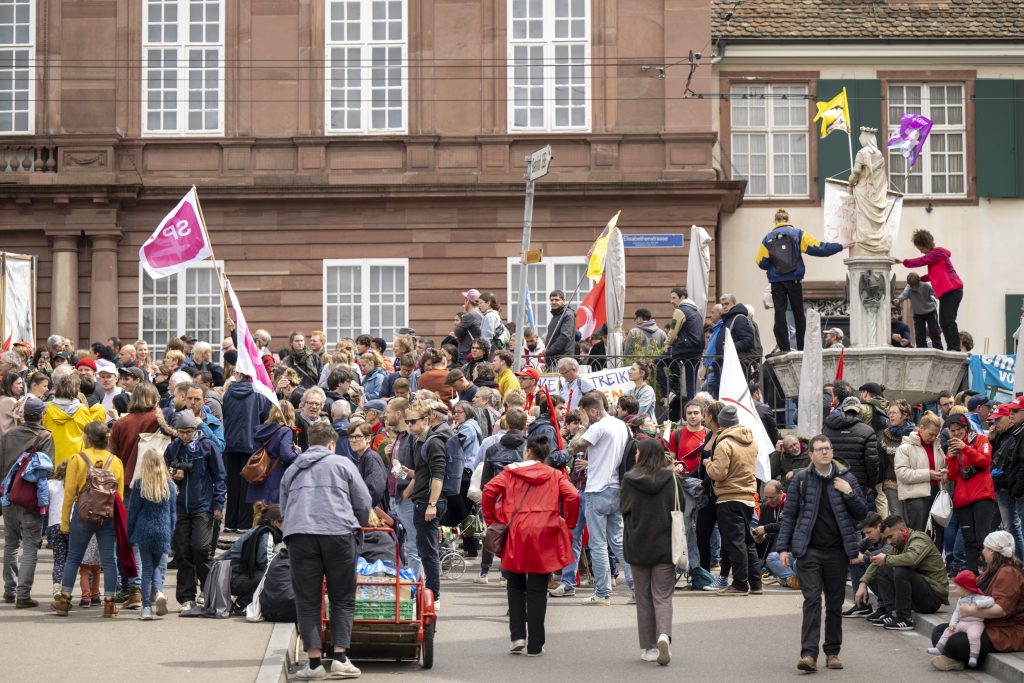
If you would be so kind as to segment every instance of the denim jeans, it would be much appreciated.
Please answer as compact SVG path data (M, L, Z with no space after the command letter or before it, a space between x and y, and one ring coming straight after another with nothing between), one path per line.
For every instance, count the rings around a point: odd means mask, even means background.
M1014 499L1007 490L997 490L996 499L1001 519L1001 528L1011 533L1015 542L1015 551L1019 560L1024 556L1024 535L1022 535L1021 516L1021 504L1024 503L1024 499Z
M153 553L148 551L140 551L139 547L135 545L135 552L141 568L140 585L142 593L142 603L144 607L151 607L151 596L154 592L159 593L163 591L164 580L167 560L167 553Z
M38 551L43 531L43 517L20 506L12 504L3 508L3 515L5 530L5 546L3 564L4 594L26 599L30 598L34 579ZM19 545L22 555L20 567L18 561Z
M61 583L61 591L70 595L78 577L79 568L89 543L94 534L97 540L103 568L104 597L114 598L118 583L118 574L116 556L116 534L115 523L113 519L101 524L85 523L74 512L71 516L68 554Z
M766 558L765 565L769 572L778 578L783 583L792 576L796 575L796 570L797 562L796 558L790 555L790 568L783 567L778 552L770 552Z
M417 532L414 523L414 505L412 501L406 498L399 499L396 497L391 500L391 511L404 527L406 533L405 550L409 567L418 576L422 574L423 568L417 546Z
M622 543L623 535L623 520L619 507L619 487L611 487L599 492L587 493L588 501L587 524L589 535L588 547L590 548L593 567L595 594L599 597L608 599L611 595L611 577L607 550L609 546L625 573L628 586L632 590L634 585L631 569L624 559Z
M576 584L576 576L581 556L583 535L586 522L585 510L586 506L586 495L582 490L579 494L580 505L579 506L579 515L576 527L572 530L572 542L573 558L572 562L563 569L561 576L561 583L569 588L575 588Z
M953 554L952 569L957 573L966 567L966 555L963 537L960 531L958 518L956 512L951 517L949 525L944 529L943 536L943 548L945 555Z
M425 519L425 514L427 507L427 501L414 501L414 525L417 535L416 540L427 588L433 592L436 601L440 596L440 559L439 555L440 529L440 524L445 515L447 503L443 497L437 501L435 518L428 523Z

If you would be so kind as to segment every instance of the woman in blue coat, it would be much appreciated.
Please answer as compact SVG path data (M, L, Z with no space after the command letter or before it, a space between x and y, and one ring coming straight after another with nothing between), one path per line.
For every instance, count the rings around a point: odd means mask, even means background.
M256 427L253 433L254 448L259 449L265 445L271 461L271 471L265 482L259 485L249 484L245 500L247 504L262 502L269 505L277 505L279 501L281 479L286 468L300 454L300 449L295 443L295 435L294 428L296 420L295 410L289 402L283 400L279 407L272 408L266 422Z

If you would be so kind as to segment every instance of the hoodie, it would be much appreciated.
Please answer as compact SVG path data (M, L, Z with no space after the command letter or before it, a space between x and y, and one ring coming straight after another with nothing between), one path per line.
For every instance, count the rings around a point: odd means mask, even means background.
M459 425L456 432L460 440L464 455L464 468L472 471L480 461L482 454L479 450L483 437L481 428L476 419L470 418Z
M756 489L756 480L755 476L758 448L751 430L741 425L735 425L724 429L718 434L712 458L706 469L707 475L714 483L714 490L718 503L733 501L753 502Z
M950 291L963 288L963 284L952 264L950 259L951 253L948 249L941 247L934 247L928 252L917 258L903 260L902 265L908 268L927 267L927 274L921 277L921 281L930 283L937 297L941 297Z
M107 418L102 405L86 407L77 400L56 399L47 405L43 417L43 427L52 433L54 445L54 468L70 457L83 449L82 433L86 425L94 421L105 422Z
M282 479L280 493L281 508L284 519L284 538L297 534L326 535L334 536L351 534L368 522L371 502L369 492L353 461L329 451L323 446L315 445L297 457Z
M257 426L267 421L271 405L270 401L254 391L251 380L233 382L223 396L223 406L225 417L223 427L224 453L242 453L247 457L256 450L253 440L253 434Z
M624 355L637 355L644 347L653 348L660 354L667 339L667 334L657 324L655 320L647 320L638 324L629 332L625 344Z
M638 468L633 468L625 474L620 488L619 505L623 519L623 550L626 563L643 565L672 564L671 513L676 507L677 493L680 507L682 510L683 498L682 490L673 488L681 485L682 478L675 477L673 470L667 468L659 470L652 475L641 472Z
M520 430L511 430L502 435L496 444L488 449L483 458L484 466L482 471L481 486L484 486L508 466L514 463L523 461L527 436Z

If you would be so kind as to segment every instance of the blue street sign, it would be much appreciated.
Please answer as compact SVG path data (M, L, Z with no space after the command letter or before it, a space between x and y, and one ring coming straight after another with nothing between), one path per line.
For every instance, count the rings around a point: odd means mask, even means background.
M624 248L682 248L684 245L684 234L625 234L624 232L623 237Z

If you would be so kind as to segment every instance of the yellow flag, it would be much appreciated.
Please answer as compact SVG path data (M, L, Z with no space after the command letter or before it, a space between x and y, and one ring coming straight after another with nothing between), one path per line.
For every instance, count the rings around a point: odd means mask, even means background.
M850 116L846 89L844 86L842 91L828 102L816 102L817 113L813 120L815 122L821 120L820 129L820 137L823 139L832 132L839 130L849 134L851 129Z
M615 228L621 212L621 209L609 220L605 228L588 252L588 261L587 277L595 281L600 279L603 273L609 237L611 230Z

